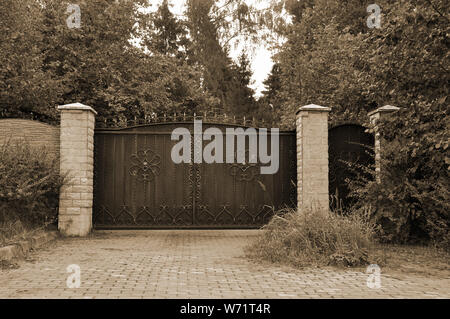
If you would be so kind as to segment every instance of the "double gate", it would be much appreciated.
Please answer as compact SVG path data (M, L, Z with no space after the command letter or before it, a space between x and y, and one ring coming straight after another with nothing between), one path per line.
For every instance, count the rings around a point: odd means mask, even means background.
M248 228L259 227L268 222L275 210L287 206L296 206L296 147L295 132L279 132L279 171L272 175L260 174L261 163L249 163L248 159L243 163L194 163L193 159L188 163L175 164L171 157L171 149L178 141L171 140L172 131L176 128L183 127L189 130L193 141L194 126L192 122L143 125L121 129L99 129L95 130L94 187L94 210L93 217L94 227L99 228ZM203 129L214 126L224 132L227 127L235 128L239 126L224 124L203 124ZM224 137L223 148L225 154L226 146ZM193 158L194 148L192 142L191 152ZM246 145L248 151L248 139Z

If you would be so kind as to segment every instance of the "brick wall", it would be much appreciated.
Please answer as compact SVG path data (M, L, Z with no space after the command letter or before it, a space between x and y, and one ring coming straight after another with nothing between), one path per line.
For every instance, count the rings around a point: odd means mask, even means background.
M39 148L44 148L50 153L59 154L60 128L55 126L33 120L17 119L0 119L0 145L4 145L9 140L13 143L18 140L23 140L30 144L31 146Z

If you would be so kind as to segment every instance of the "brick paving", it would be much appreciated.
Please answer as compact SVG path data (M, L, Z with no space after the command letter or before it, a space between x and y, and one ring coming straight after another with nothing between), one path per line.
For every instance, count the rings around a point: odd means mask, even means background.
M88 238L75 238L61 239L46 248L33 253L30 260L21 262L19 269L0 270L0 298L450 298L450 278L426 278L415 275L402 275L401 279L382 272L380 289L369 289L366 284L368 275L363 271L328 268L316 269L294 269L290 267L255 263L245 259L243 248L258 235L258 230L142 230L138 231L100 231ZM68 276L67 265L78 264L81 270L81 284L79 288L67 288L66 281Z

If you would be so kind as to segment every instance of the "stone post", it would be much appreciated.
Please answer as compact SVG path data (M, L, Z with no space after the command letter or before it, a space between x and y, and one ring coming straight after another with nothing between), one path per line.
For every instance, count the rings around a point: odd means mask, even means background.
M85 236L92 230L93 182L93 168L94 162L93 158L94 138L95 116L97 113L93 108L79 103L58 106L61 113L60 138L60 170L61 174L67 175L67 184L62 187L60 194L58 224L58 228L63 235L70 236Z
M296 114L297 157L297 176L298 210L301 211L305 209L329 209L328 150L328 114L331 108L311 104L299 108Z
M389 105L387 105L376 109L368 113L370 121L373 126L374 131L375 135L375 163L376 179L379 184L381 181L381 174L380 176L381 170L381 139L380 134L378 130L377 121L388 116L392 113L397 111L401 108Z

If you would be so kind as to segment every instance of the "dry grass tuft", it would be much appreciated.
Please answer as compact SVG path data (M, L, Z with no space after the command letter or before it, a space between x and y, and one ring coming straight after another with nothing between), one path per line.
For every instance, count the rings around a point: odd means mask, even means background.
M369 254L370 248L373 244L373 237L377 227L370 222L368 217L364 214L355 214L351 216L345 216L324 210L312 210L299 213L296 209L285 209L277 212L269 224L263 227L263 233L259 239L246 249L247 256L276 263L292 264L296 266L323 266L328 265L347 266L361 266L369 263Z

